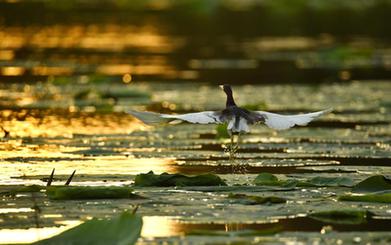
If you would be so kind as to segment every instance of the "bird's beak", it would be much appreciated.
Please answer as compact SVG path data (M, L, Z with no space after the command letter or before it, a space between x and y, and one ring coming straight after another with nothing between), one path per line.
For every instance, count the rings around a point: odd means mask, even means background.
M222 89L224 89L224 85L220 85L218 86Z

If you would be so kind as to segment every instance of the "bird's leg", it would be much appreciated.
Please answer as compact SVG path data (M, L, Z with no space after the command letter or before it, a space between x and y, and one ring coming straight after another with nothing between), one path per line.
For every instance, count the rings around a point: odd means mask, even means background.
M235 146L234 141L234 136L235 135L231 134L231 143L229 147L229 149L230 157L229 157L231 160L235 158L235 154L238 148L238 147L237 143Z
M229 148L229 158L230 160L234 159L235 155L234 148L233 150L234 140L234 136L235 135L231 134L231 142Z
M238 133L237 140L235 148L235 151L237 151L239 147L239 145L241 142L240 133Z

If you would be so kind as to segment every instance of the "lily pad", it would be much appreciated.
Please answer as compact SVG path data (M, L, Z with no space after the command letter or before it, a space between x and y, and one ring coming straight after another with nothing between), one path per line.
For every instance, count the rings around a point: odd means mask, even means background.
M364 202L370 202L387 203L391 203L391 193L385 193L381 194L376 194L358 195L344 195L339 197L339 200L342 201Z
M353 187L352 191L355 192L359 193L372 192L376 192L380 191L391 190L391 180L382 175L375 175L377 176L372 176L360 182Z
M163 173L160 175L156 175L151 171L146 174L140 174L136 176L135 181L135 186L145 186L143 187L152 186L158 186L162 187L173 186L225 186L226 184L219 176L212 174L205 174L193 176L187 176L180 174L173 174Z
M354 185L354 183L352 179L345 177L315 177L309 180L303 180L305 181L292 179L283 180L279 180L275 175L268 173L261 173L255 178L254 183L256 185L278 186L289 187L294 187L298 186L299 187L333 187L337 186L350 187Z
M286 199L274 196L266 196L266 197L250 195L242 194L238 194L230 193L228 196L228 198L235 199L239 200L240 202L244 202L244 204L254 205L257 204L275 204L284 203L287 201Z
M99 220L95 218L85 222L54 237L44 240L39 241L33 244L39 245L50 244L66 245L87 244L101 245L108 244L134 244L140 235L142 224L142 220L141 216L125 212L120 215L111 219Z
M0 193L0 195L12 195L12 196L17 194L20 193L36 192L40 192L40 191L45 188L43 186L35 185L30 185L26 186L23 186L15 188L13 188L10 190L3 192Z
M255 178L254 183L254 184L259 185L267 185L278 186L282 184L282 182L274 175L270 173L268 173L264 172L266 173L261 173Z
M75 154L79 154L85 156L103 156L116 155L120 154L118 152L111 150L107 150L99 148L92 148L90 149L84 150L80 150L72 152L71 153Z
M52 186L47 188L47 194L50 199L59 200L68 200L91 199L108 199L131 198L138 198L141 196L132 193L133 189L128 187L112 186L96 186L98 187L92 186Z
M344 224L362 224L367 222L367 218L369 218L372 214L369 212L365 210L345 209L347 210L335 210L316 212L310 214L307 216L313 219L321 221L325 223Z
M354 183L352 179L345 177L315 177L307 181L309 184L313 184L315 186L323 186L332 187L336 186L351 187L355 184Z

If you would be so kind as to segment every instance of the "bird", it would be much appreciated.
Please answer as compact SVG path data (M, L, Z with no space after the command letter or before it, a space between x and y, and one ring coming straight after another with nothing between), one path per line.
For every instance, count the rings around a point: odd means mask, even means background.
M180 114L164 114L152 112L143 112L131 110L126 111L146 124L150 125L164 123L169 123L173 121L177 121L198 124L221 124L226 123L228 133L231 139L231 145L227 148L230 154L230 158L233 158L238 148L239 140L241 134L250 132L250 126L257 124L264 124L270 128L277 130L284 130L296 126L304 126L313 120L327 113L332 111L332 108L305 114L285 115L263 111L253 111L237 106L233 96L233 92L231 86L227 84L220 85L220 87L226 94L226 105L225 109L218 111L204 111L192 113ZM237 135L237 142L234 146L234 135Z

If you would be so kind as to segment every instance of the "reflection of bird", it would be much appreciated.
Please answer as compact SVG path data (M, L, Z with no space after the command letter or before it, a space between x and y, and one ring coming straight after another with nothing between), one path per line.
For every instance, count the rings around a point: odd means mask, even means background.
M260 123L264 123L269 127L278 130L282 130L290 128L296 125L303 126L307 124L314 119L326 113L331 111L331 109L306 114L292 115L283 115L262 111L251 111L237 106L234 100L231 87L228 85L221 85L221 87L227 95L226 108L221 111L207 111L173 115L148 112L141 112L129 110L128 112L142 121L147 124L166 123L177 120L184 121L191 123L206 124L215 123L213 124L227 123L227 130L231 137L231 145L229 149L232 157L238 146L233 146L233 135L237 133L239 142L240 133L248 133L250 130L249 125Z

